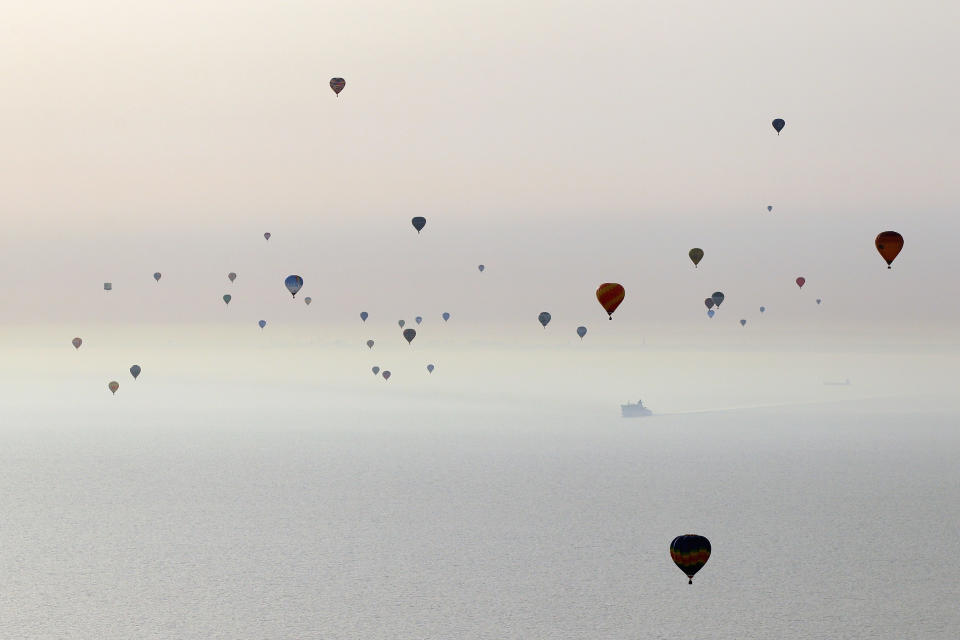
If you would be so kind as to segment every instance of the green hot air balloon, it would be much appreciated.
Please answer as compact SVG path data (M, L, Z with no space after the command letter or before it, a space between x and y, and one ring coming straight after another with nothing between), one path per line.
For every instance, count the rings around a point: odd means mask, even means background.
M689 251L688 255L696 268L704 256L704 251L699 248L694 248Z

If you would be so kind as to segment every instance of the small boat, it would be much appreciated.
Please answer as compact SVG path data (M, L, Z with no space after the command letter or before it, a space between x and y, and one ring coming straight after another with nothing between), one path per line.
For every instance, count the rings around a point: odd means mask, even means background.
M644 417L652 415L652 411L647 408L643 405L642 400L638 400L636 404L629 403L625 405L621 405L622 417Z

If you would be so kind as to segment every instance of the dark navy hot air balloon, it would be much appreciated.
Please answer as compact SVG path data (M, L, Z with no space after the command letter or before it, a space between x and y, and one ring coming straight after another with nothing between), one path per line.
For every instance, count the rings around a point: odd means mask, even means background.
M361 320L365 322L368 317L368 313L365 311L364 311L360 313L360 316Z
M747 321L746 319L741 319L740 322L741 326L746 326L744 325L748 322Z
M718 309L725 298L724 293L717 291L712 294L711 298Z
M159 281L161 278L161 273L159 272L155 272L153 275L155 281L159 282Z
M425 217L418 216L411 219L412 224L419 234L421 230L425 227L426 221Z
M576 331L581 340L583 339L587 332L587 328L584 326L579 326Z
M259 319L258 324L261 329L262 330L266 325L267 324L265 320L260 320Z
M692 534L687 534L674 538L670 545L670 555L675 563L687 576L691 585L694 575L705 565L709 558L711 551L711 546L709 540L703 536Z
M136 380L140 374L142 370L140 366L135 364L131 366L129 370L134 380Z
M478 270L482 273L485 269L485 265L481 264L479 265L478 266Z
M772 212L773 207L770 205L768 205L767 208L768 212Z
M284 283L286 287L291 294L295 298L296 293L302 288L303 284L303 280L300 276L296 275L290 275L285 279Z
M550 321L552 317L550 313L544 311L538 315L538 319L541 324L545 328Z
M435 367L433 364L428 364L427 367L428 373L432 373Z
M713 308L714 304L715 304L712 298L707 298L703 301L708 310Z
M411 344L413 339L416 337L416 332L413 328L408 328L403 331L403 337L407 340L408 344Z
M777 118L772 121L772 127L776 130L778 135L779 135L782 130L785 126L785 122L782 118Z
M765 306L761 306L759 309L760 312L763 313L765 312Z

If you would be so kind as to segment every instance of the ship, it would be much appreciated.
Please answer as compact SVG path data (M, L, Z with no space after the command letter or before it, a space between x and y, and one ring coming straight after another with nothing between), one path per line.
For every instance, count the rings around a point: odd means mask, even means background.
M823 385L830 386L850 386L851 384L848 377L844 382L832 381L825 381Z
M643 417L652 415L652 411L647 408L643 405L642 400L638 400L636 404L629 403L625 405L621 405L622 417Z

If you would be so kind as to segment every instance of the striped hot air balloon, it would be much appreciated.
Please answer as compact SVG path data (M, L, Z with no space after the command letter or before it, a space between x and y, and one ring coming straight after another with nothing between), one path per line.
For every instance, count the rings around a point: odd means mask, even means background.
M686 534L674 538L670 545L670 553L671 557L680 570L686 574L691 585L693 576L705 565L711 555L711 546L709 540L705 537L693 534Z
M612 320L612 314L622 302L625 296L625 290L622 285L615 283L605 283L600 285L596 292L596 296L601 305L608 314L609 319Z

